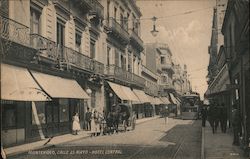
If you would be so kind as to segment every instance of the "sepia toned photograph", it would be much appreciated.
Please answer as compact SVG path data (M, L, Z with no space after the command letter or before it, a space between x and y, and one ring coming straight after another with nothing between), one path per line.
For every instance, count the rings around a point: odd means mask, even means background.
M1 143L1 159L7 159L250 159L250 83L249 20L249 0L0 0L0 19L1 103L0 107Z

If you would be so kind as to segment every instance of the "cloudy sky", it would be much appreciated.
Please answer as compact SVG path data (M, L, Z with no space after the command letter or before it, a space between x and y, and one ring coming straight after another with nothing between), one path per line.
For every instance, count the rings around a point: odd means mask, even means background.
M208 46L210 43L212 22L213 8L215 5L215 0L146 0L137 0L137 4L141 11L143 15L141 18L141 29L142 27L141 35L144 43L156 42L162 42L168 44L173 54L174 61L182 65L187 64L189 74L190 74L189 78L191 81L193 90L198 91L202 96L207 88L206 78L208 62L209 62ZM156 28L159 32L155 39L150 33L153 24L151 19L154 15L158 18L156 22Z

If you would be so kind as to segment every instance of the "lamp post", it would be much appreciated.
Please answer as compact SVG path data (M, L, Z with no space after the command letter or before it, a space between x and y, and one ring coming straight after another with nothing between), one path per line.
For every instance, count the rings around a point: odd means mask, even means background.
M155 23L157 19L158 18L154 16L152 19L153 23L153 30L151 30L151 34L155 37L156 37L159 31L157 30L156 29Z

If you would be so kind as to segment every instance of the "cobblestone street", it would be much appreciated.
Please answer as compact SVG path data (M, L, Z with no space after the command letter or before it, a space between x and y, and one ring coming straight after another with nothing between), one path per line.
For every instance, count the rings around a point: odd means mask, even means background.
M20 158L51 158L112 158L146 158L150 159L155 158L177 158L175 159L186 157L184 158L196 159L200 159L201 145L201 132L200 121L182 120L170 119L166 126L163 118L159 118L154 120L143 123L137 126L134 131L129 131L125 133L121 133L105 136L94 137L90 137L85 139L70 142L47 149L39 151L31 151L26 154L14 157L15 159Z

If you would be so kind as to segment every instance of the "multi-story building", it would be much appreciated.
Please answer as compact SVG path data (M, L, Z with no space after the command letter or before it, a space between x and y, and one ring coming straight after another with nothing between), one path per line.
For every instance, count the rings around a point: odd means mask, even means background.
M79 113L81 125L84 126L84 112L87 107L95 107L102 106L104 99L103 93L104 89L102 79L104 71L103 56L100 52L102 49L101 28L101 21L103 18L103 8L97 0L87 1L59 1L55 0L25 1L4 1L0 2L1 12L1 75L2 79L1 86L1 108L3 115L2 121L4 131L1 132L4 146L22 143L40 139L51 136L67 133L71 132L71 117L77 112Z
M178 100L178 93L176 92L180 91L179 95L181 95L182 88L183 83L180 83L179 87L177 89L177 86L179 79L182 75L180 71L177 74L175 66L172 60L172 54L170 49L167 44L159 43L149 43L151 44L146 44L146 51L145 49L146 55L146 66L156 74L159 76L158 85L159 87L158 96L162 97L162 101L166 104L170 104L171 109L176 115L180 114L180 100ZM157 113L159 107L155 107ZM154 59L156 60L151 60ZM171 105L172 102L172 107Z
M112 104L123 102L128 102L130 103L135 102L144 103L131 91L133 90L135 92L142 91L145 85L145 80L141 76L141 53L143 50L143 42L140 37L140 21L141 13L139 9L133 0L126 1L118 0L101 0L100 2L104 7L103 35L105 40L103 44L103 49L106 68L105 71L105 78L107 82L105 82L105 108L110 112Z
M250 87L250 77L249 73L250 71L249 34L249 1L239 0L228 0L228 2L224 20L222 28L222 32L224 36L224 48L225 54L227 61L229 73L230 84L228 88L230 92L230 104L236 104L241 113L240 112L242 127L242 134L241 139L242 147L249 153L250 128L250 110L249 106L250 102L250 91L249 93Z
M221 29L218 34L222 33L224 36L224 45L220 46L218 54L216 58L216 64L218 70L213 79L209 82L209 86L207 91L205 95L215 101L219 104L225 104L228 109L228 114L230 122L232 122L231 115L232 106L233 104L237 105L240 110L240 117L242 125L242 137L241 135L242 142L242 146L247 152L249 148L250 126L249 128L250 122L249 100L250 96L249 89L250 84L249 67L249 25L249 1L239 0L229 0L223 7L227 6L226 11L224 15L223 22L221 26Z
M222 33L221 32L223 21L225 14L227 3L228 0L216 0L216 7L214 7L213 18L212 31L210 45L208 48L208 51L210 55L210 57L208 69L208 73L207 78L208 76L208 84L212 84L210 83L212 82L219 71L217 67L217 57L220 51L220 46L223 45L224 41L224 38Z

